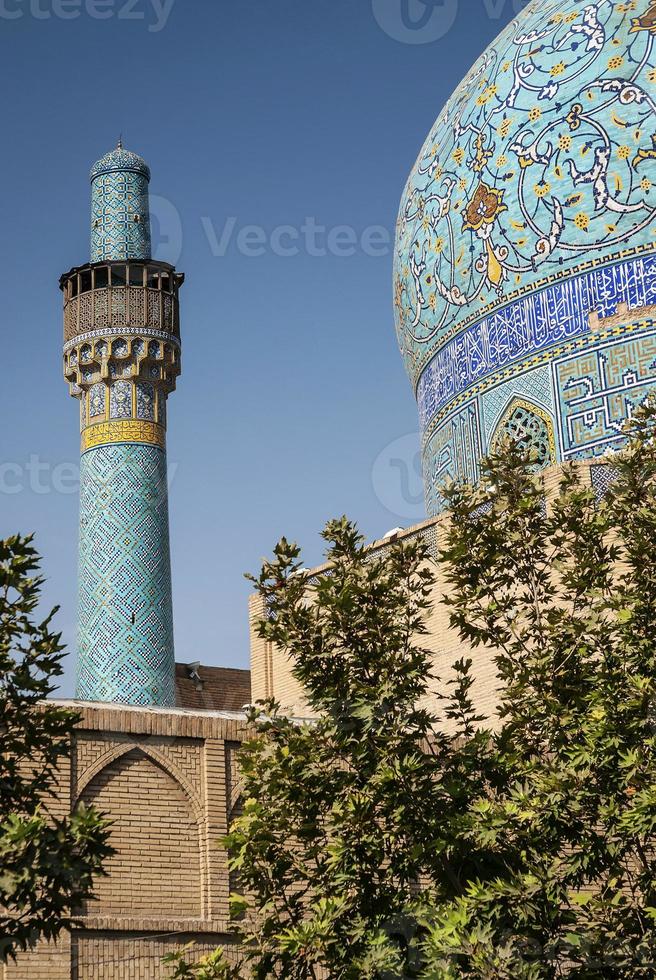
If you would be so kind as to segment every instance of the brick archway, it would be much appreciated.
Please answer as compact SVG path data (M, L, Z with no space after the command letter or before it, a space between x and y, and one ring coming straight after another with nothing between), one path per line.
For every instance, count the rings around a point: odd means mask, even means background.
M101 766L96 764L97 771L86 783L79 796L80 801L94 805L113 821L111 842L117 852L106 864L107 876L96 881L96 900L86 903L85 915L118 917L129 914L133 917L199 919L202 914L202 883L201 826L191 798L167 767L141 746L126 744Z
M115 745L102 755L89 767L83 772L77 783L73 806L78 803L85 789L106 767L123 756L134 751L139 751L150 758L170 775L181 787L187 796L192 807L197 820L201 821L203 817L202 805L197 790L174 763L151 745L134 741Z

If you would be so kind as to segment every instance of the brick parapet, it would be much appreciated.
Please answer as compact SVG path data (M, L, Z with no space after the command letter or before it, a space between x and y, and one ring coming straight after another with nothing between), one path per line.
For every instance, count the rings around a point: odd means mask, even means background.
M70 700L57 700L56 704L76 710L80 716L77 726L78 731L93 731L142 735L182 737L200 739L216 737L240 741L245 718L245 714L241 712L194 711L185 709L151 708Z

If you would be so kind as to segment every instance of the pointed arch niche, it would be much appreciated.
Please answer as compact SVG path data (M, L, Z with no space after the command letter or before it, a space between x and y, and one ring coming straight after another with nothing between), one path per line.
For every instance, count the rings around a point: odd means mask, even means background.
M490 449L494 452L503 437L510 437L524 450L530 450L537 455L536 468L541 469L557 462L554 426L550 414L543 408L523 398L513 397L501 415L490 441Z
M128 911L131 916L163 918L201 918L201 847L199 823L195 805L179 781L153 755L134 746L106 763L83 788L79 798L88 805L93 805L113 821L110 842L117 852L106 863L107 876L95 880L95 899L86 903L85 915L122 916Z

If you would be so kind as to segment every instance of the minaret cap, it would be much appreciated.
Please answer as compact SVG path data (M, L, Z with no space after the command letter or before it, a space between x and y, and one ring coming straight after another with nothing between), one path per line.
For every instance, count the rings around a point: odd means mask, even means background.
M122 139L119 138L116 148L106 154L93 165L90 172L90 180L92 181L101 174L124 171L137 173L143 175L148 182L150 178L150 170L144 159L134 152L124 149Z

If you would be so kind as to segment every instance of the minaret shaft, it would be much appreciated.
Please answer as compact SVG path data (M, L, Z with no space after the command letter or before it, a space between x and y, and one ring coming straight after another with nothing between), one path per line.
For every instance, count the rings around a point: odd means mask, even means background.
M172 707L175 703L173 626L169 539L166 445L166 403L180 370L178 291L184 277L167 264L151 261L148 207L148 168L140 158L119 147L92 168L92 198L91 263L62 276L60 284L64 294L64 370L72 395L80 401L81 435L81 467L77 695L80 699Z

